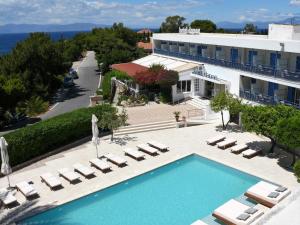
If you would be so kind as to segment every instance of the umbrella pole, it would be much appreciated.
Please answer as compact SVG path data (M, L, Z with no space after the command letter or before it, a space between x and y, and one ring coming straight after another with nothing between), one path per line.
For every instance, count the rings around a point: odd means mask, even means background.
M10 182L9 175L7 175L7 177L9 188L11 187Z
M97 144L95 144L96 148L97 158L99 157L98 154L98 149Z

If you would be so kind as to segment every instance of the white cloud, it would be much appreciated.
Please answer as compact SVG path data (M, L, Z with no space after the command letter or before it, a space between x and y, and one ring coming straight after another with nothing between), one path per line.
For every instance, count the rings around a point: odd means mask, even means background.
M300 6L300 0L291 0L290 3L291 5Z
M126 3L126 1L118 0L50 0L0 0L0 24L11 23L33 23L37 24L58 23L63 23L63 24L79 22L88 22L100 24L111 24L114 22L123 22L127 25L134 26L152 25L159 25L167 16L174 15L190 16L190 11L207 3L207 0L185 0L180 2L168 0L159 2L155 1L150 1L146 2L142 1L137 1L134 3Z

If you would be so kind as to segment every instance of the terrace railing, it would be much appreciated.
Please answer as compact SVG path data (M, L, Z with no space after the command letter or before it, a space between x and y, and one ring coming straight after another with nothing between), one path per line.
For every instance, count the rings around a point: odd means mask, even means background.
M251 91L249 90L240 90L240 97L244 99L262 104L270 105L283 104L290 106L292 106L298 109L300 109L300 105L293 102L290 102L284 99L281 99L277 97L265 95L255 93L251 93Z
M187 53L173 52L160 49L154 49L154 53L179 58L201 62L229 68L251 72L268 76L276 78L288 80L293 81L300 81L300 72L293 72L286 70L271 68L273 67L263 65L259 65L255 66L238 62L234 62L213 58L200 56L198 55L192 55Z

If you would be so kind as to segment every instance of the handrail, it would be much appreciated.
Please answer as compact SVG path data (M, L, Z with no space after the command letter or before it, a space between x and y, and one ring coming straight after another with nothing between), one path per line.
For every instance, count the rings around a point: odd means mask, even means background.
M275 77L280 79L284 79L294 81L300 81L300 72L293 72L289 71L286 69L276 69L270 66L262 65L258 65L256 66L248 64L244 64L239 62L234 62L213 58L200 56L198 55L192 55L188 53L173 52L165 50L159 49L154 49L154 53L171 56L172 57L182 58L184 59L202 62L202 63L206 63L225 67L256 73L268 76Z

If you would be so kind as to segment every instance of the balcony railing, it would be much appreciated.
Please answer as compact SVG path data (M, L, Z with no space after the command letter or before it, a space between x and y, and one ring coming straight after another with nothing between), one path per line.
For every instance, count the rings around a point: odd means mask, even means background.
M288 100L281 99L277 97L265 95L255 93L251 93L251 91L249 90L240 90L240 97L244 99L262 104L270 105L283 104L295 107L296 108L300 109L300 105L296 103L287 101Z
M172 57L174 57L206 63L229 68L251 72L264 75L271 77L288 80L293 81L300 81L300 72L292 72L287 70L277 69L272 68L272 67L261 65L254 66L237 62L234 62L223 60L207 57L205 57L197 55L193 55L182 53L176 52L172 52L160 49L154 49L154 53L171 56Z

